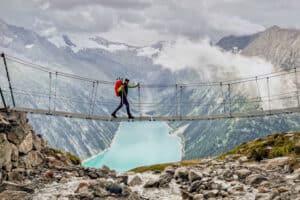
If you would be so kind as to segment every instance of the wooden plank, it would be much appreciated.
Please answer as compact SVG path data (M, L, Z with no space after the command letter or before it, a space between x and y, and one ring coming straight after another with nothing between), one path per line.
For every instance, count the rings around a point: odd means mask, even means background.
M19 111L34 114L65 117L69 118L80 119L90 120L107 121L117 122L126 121L191 121L214 120L224 119L237 118L251 118L276 115L296 113L300 112L300 108L298 107L289 108L283 109L279 109L267 111L259 111L239 113L232 113L231 115L227 114L210 115L204 116L143 116L137 117L133 120L126 117L119 117L115 119L109 116L91 115L79 113L75 113L59 111L54 111L48 112L50 111L42 109L20 108L16 107L9 110L15 111Z

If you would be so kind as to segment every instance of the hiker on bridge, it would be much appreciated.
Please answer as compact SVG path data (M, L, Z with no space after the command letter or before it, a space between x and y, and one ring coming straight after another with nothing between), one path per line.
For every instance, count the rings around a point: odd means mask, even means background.
M134 119L130 111L129 103L127 98L128 92L128 88L135 88L139 87L139 83L135 85L129 85L129 79L125 79L124 83L123 81L119 79L117 79L115 86L116 97L117 96L121 97L120 98L120 103L118 107L116 109L111 115L113 118L117 118L116 114L118 111L118 110L122 108L123 104L125 104L127 113L129 119Z

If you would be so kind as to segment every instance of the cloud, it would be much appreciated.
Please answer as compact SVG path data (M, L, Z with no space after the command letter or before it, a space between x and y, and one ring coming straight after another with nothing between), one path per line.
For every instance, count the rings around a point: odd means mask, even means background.
M56 31L62 34L72 33L102 35L108 35L110 39L125 42L129 42L134 45L139 44L147 45L151 42L155 42L159 40L173 40L179 37L184 37L193 40L208 36L215 41L228 34L248 34L263 30L264 28L276 24L285 27L300 28L299 16L300 2L297 0L289 0L288 2L284 0L250 0L190 0L186 1L170 0L166 1L154 0L54 0L11 0L9 1L3 1L0 10L0 18L17 25L43 32L56 29ZM45 26L43 31L38 27L33 25L36 18L42 21L51 23L51 28ZM141 35L136 43L130 35L138 36L141 32L146 34Z
M250 58L237 54L233 54L229 52L224 52L217 47L211 45L210 39L204 39L196 41L192 41L185 39L178 39L177 41L166 44L158 56L154 61L155 64L159 64L174 71L182 70L188 68L194 69L202 74L205 73L204 77L208 77L208 79L226 79L226 74L230 75L230 77L243 77L256 76L258 71L262 74L264 74L272 72L274 68L272 64L260 58L255 58L257 57Z

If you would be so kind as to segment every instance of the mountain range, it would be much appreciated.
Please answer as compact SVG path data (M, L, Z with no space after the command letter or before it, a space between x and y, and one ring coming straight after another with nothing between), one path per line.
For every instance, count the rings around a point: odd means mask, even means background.
M162 42L147 47L138 47L116 42L112 42L98 36L79 39L72 35L64 35L54 38L45 38L32 31L0 21L0 50L8 54L46 66L54 70L62 71L100 80L113 81L118 77L128 77L134 82L139 82L156 85L173 84L179 79L189 82L199 78L196 74L194 69L188 69L174 72L154 62L154 58L159 54L166 43ZM173 133L181 136L184 146L184 159L212 156L224 152L241 143L274 132L293 130L299 129L300 115L296 114L288 116L282 116L248 119L190 122L173 122L168 124L173 128ZM103 150L109 146L118 128L117 123L89 121L31 115L30 119L36 131L43 134L52 146L69 151L83 158L87 158ZM240 48L244 56L258 56L270 61L279 68L286 68L292 66L296 56L300 50L300 32L296 30L289 30L272 27L263 32L247 36L230 36L222 39L215 45L228 51L235 47ZM8 61L12 76L13 87L23 91L49 92L48 74L42 74L34 70L25 69L23 65ZM189 89L182 91L186 101L195 102L201 102L201 104L193 106L182 106L180 112L184 114L204 114L221 111L223 107L213 107L217 94L209 89L205 88L198 90ZM158 99L162 100L159 105L142 110L144 115L159 114L168 115L177 113L175 109L170 108L167 102L174 101L176 95L173 90L162 88L152 89L142 88L141 97L144 102L150 102ZM68 79L58 76L57 85L57 91L50 87L50 92L56 92L58 96L76 97L80 102L85 102L91 98L92 83L83 81ZM97 114L109 115L119 100L113 95L113 85L100 85L97 96L97 103L94 109ZM34 95L16 94L16 102L18 106L38 107L47 109L49 100L45 98L37 99ZM67 103L65 98L57 98L49 107L53 108L76 112L87 112L90 108L89 102L77 104ZM7 83L3 67L1 67L0 81L1 87L7 90ZM247 108L237 102L232 106L239 111ZM133 114L140 114L137 106L133 103ZM137 102L137 93L133 92L132 102ZM5 99L9 99L8 92Z

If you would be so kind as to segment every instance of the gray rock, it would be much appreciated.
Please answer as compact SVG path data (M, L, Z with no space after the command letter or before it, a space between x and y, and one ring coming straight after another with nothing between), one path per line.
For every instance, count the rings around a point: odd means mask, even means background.
M105 189L98 185L94 187L93 186L94 194L96 197L105 197L109 195L109 192Z
M24 139L26 135L24 131L24 128L20 126L16 126L18 127L14 127L13 130L10 131L7 135L7 139L11 142L16 145L19 145Z
M257 186L259 184L263 181L269 180L267 178L261 175L257 174L254 174L249 176L246 178L246 184L253 186Z
M228 170L225 170L223 174L223 178L228 181L234 180L233 179L234 172L232 170L226 169Z
M43 163L43 157L41 153L36 151L32 151L30 152L26 155L20 158L20 160L24 163L25 167L26 168L28 169L38 166Z
M24 139L19 146L19 152L22 153L26 154L30 151L32 150L33 146L33 141L32 134L31 132L27 134Z
M41 151L43 147L42 144L42 138L34 134L33 135L33 149L37 151Z
M31 195L29 193L22 191L2 191L4 192L0 193L0 199L3 200L29 200L31 199Z
M247 169L241 169L239 170L238 170L235 172L238 176L240 179L244 179L251 174L251 171Z
M159 183L158 180L150 179L152 180L147 181L145 185L144 184L144 188L154 188L154 187L158 188L159 187Z
M107 189L108 192L118 195L121 195L123 190L123 188L119 185L115 183L111 183L113 184L108 185L106 189Z
M137 175L133 177L129 183L130 187L131 186L141 185L143 182L141 178L139 178L141 177Z
M178 167L175 171L174 178L177 179L188 180L188 171L186 167L180 167L179 169Z
M202 180L200 179L204 176L202 174L198 173L194 172L196 171L190 170L188 174L188 178L190 182L193 182L197 180Z
M11 162L11 157L13 149L11 148L13 148L11 144L6 140L6 138L5 134L0 134L0 167L1 169L4 165L5 166Z
M164 173L167 173L173 175L175 174L175 170L174 167L169 166L165 168Z
M29 193L33 193L34 191L34 189L30 188L30 186L29 185L25 185L17 184L12 182L4 181L0 186L0 192L7 191L5 190L17 191L21 191Z
M203 192L204 198L213 198L218 196L219 191L217 190L208 190L210 191L205 191Z
M141 199L139 195L135 192L131 193L127 199L128 200L140 200Z
M160 175L159 178L158 183L159 181L159 187L168 187L170 182L171 182L171 181L173 177L173 175L168 173L164 173Z
M116 179L118 179L120 183L124 183L126 186L128 183L128 175L120 175L116 177L118 178Z
M189 192L193 193L194 192L198 192L200 188L200 187L202 184L203 183L199 180L192 182L191 186L189 188Z
M194 194L193 200L204 200L204 195L202 194L196 194L195 196Z

